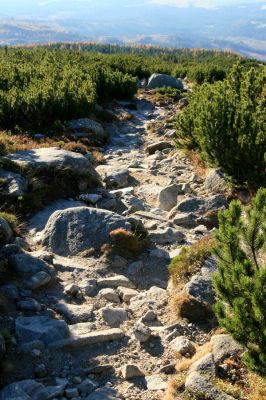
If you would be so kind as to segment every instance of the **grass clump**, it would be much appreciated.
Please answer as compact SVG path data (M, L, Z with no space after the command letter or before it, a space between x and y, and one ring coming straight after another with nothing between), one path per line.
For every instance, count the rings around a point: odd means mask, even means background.
M189 247L183 247L179 255L172 260L169 266L170 275L175 286L176 285L186 283L192 275L196 273L200 268L205 260L211 255L214 246L214 242L213 237L209 236L200 240L191 246Z
M5 212L0 212L0 218L1 218L5 219L10 226L13 231L15 234L19 234L20 230L20 224L18 219L16 215L14 214L9 213Z
M169 97L175 100L179 100L180 98L181 92L182 91L176 88L166 87L162 87L157 89L156 90L156 95L158 95L160 97Z
M128 231L122 228L118 228L110 233L110 238L111 244L103 246L102 250L110 254L117 254L123 257L133 258L137 258L141 253L147 244L147 239L135 232Z

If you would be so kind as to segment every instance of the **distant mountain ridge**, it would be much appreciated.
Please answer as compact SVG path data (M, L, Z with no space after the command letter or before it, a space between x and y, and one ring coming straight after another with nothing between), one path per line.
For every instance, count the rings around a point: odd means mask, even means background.
M0 21L0 44L16 45L17 44L44 43L62 41L89 41L122 44L146 44L176 47L184 47L233 50L243 55L266 60L266 6L259 0L241 5L221 6L209 9L191 6L180 8L169 5L156 3L152 0L145 0L141 3L134 3L130 0L115 0L111 2L106 0L96 1L52 0L48 1L24 0L22 5L14 9L14 0L10 0L1 10Z

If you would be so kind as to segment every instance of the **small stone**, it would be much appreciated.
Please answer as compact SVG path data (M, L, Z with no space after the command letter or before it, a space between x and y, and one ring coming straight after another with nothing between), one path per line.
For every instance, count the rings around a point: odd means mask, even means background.
M34 290L45 285L51 281L51 276L47 273L44 271L40 271L30 278L26 283L27 287L28 287L33 290Z
M68 399L72 399L79 396L79 393L77 388L67 388L69 389L65 389L65 394Z
M166 381L159 375L153 375L151 376L147 376L145 377L147 385L147 389L151 391L153 391L166 390L168 385Z
M101 310L102 312L102 316L106 323L110 326L114 328L117 328L121 326L124 322L128 320L128 316L126 310L123 308L114 308L106 307Z
M77 297L79 295L80 291L80 287L78 285L74 284L70 284L68 285L64 288L64 292L69 295L75 297Z
M141 377L145 375L144 374L139 368L139 367L133 364L126 364L126 365L122 367L122 374L123 378L127 380L133 378L137 377Z
M36 366L34 371L36 375L38 378L42 378L46 376L47 374L46 366L44 364L40 364Z
M37 349L33 349L30 354L32 354L30 355L34 358L40 357L41 353L41 351Z
M37 311L37 312L41 310L41 306L35 299L31 298L29 299L17 302L17 307L19 310L26 311Z
M138 323L134 328L133 333L135 337L140 343L144 343L148 341L149 340L151 336L151 332L150 328L149 328L142 323Z
M142 322L145 323L149 323L153 322L157 319L157 315L155 311L151 310L149 310L141 319Z
M88 395L89 394L99 386L98 383L90 379L86 378L77 386L78 389L82 396L84 394Z
M98 202L102 199L102 195L96 194L83 194L79 196L79 200L83 201L87 203L95 205Z
M137 294L138 296L138 291L134 289L121 287L118 287L118 291L119 295L124 302L126 303L130 303L130 300L136 296Z
M184 336L180 336L176 338L171 342L170 341L170 345L172 349L172 350L184 356L192 357L195 353L196 351L196 349L194 345L189 339Z
M99 293L100 297L101 297L110 302L115 303L120 303L120 298L119 296L114 289L110 288L104 288L106 289L102 289Z

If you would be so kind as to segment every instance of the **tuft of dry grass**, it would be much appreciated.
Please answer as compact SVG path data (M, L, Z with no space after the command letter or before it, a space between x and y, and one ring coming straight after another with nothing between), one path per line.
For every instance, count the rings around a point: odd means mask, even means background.
M122 228L118 228L110 233L110 238L111 244L102 246L102 250L108 254L117 254L124 257L134 258L138 257L143 250L147 244L147 239L140 237L136 234L134 232L128 231Z
M185 374L180 374L173 376L168 382L168 387L163 398L163 400L184 400L184 398L181 393L184 391L185 379Z
M21 234L20 233L21 226L17 217L15 214L13 214L5 212L0 212L0 218L2 218L6 220L12 229L15 234L17 235Z
M192 358L188 359L183 359L175 366L177 373L183 373L187 371L191 366L193 364L199 360L204 356L212 351L212 346L211 342L208 342L204 344L204 345L196 347L196 353Z
M198 151L189 149L184 149L183 151L190 161L192 165L195 168L193 168L197 175L203 178L207 175L208 169L208 168L201 158L200 159L200 154Z
M9 134L6 132L0 132L0 156L1 156L16 152L30 149L34 149L44 147L50 147L58 145L58 141L49 138L45 138L45 142L43 141L37 141L27 135L23 134Z

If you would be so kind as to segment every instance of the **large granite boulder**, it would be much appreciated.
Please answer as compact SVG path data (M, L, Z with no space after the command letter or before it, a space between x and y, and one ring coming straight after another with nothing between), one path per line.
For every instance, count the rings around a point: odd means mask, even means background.
M90 208L88 207L78 207L75 208L58 211L52 214L48 221L43 234L43 246L48 250L59 255L66 256L75 255L88 249L93 248L97 249L109 242L109 233L114 230L119 228L130 229L131 225L121 216L106 210Z
M163 74L153 73L149 79L147 86L148 89L152 89L162 87L169 87L176 88L182 90L183 90L184 87L182 81L178 79L166 74Z
M73 136L77 138L88 138L92 140L94 142L102 142L106 140L107 136L107 135L104 129L101 124L91 119L87 118L81 118L83 119L78 119L72 120L68 123L68 127L72 132L73 130Z
M33 149L22 151L6 156L9 159L21 165L34 171L39 171L52 169L59 170L64 170L62 169L70 170L78 176L82 177L86 176L89 181L95 184L100 182L100 178L92 166L91 162L87 158L81 154L69 151L64 150L56 147L45 148Z

